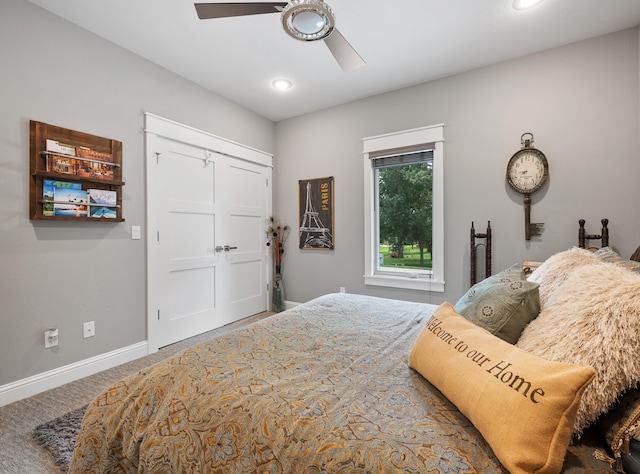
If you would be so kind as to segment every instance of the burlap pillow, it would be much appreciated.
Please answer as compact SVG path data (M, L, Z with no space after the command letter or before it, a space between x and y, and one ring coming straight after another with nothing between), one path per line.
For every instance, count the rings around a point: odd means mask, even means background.
M585 265L598 264L605 264L591 252L587 250L576 247L553 255L546 260L535 270L531 274L527 280L539 283L539 295L541 307L544 308L553 293L576 269Z
M553 297L553 301L544 308L536 319L526 327L516 345L521 348L546 359L568 363L591 365L597 370L596 378L584 393L577 416L574 431L578 435L600 415L608 411L622 391L636 386L640 379L640 275L614 264L602 263L598 265L589 265L576 269L565 281Z
M496 337L457 314L450 304L444 303L436 311L419 334L409 356L409 366L416 370L445 395L474 425L489 444L500 461L512 473L560 473L571 435L580 397L596 373L591 367L547 361L526 352Z

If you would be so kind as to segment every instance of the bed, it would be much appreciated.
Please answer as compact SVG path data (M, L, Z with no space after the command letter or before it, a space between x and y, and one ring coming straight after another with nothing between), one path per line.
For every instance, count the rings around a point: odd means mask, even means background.
M76 444L69 473L185 472L230 473L488 473L529 472L528 456L541 448L543 457L554 451L555 460L536 467L536 472L610 472L615 458L597 424L576 428L581 400L592 383L596 368L586 360L550 362L504 339L501 328L484 328L461 315L473 305L467 304L472 296L483 293L481 285L521 282L523 286L534 286L533 297L538 297L538 282L529 282L517 265L475 285L455 306L425 304L348 294L328 294L241 329L190 348L113 385L94 400L87 409ZM554 376L564 385L557 390L570 399L557 407L560 414L517 418L521 410L507 402L496 403L491 386L480 386L468 366L457 366L450 354L453 335L461 336L475 348L460 354L460 363L478 366L480 372L493 368L478 357L483 343L485 358L497 346L508 353L505 360L524 360L520 368L543 364L540 372L571 375ZM518 387L515 399L537 408L555 393L549 386L559 381L545 379L545 384L526 393ZM495 366L485 379L495 379L508 393L515 392L504 380L505 366ZM548 430L549 446L540 446L536 436ZM506 412L496 432L486 427L502 415L494 412ZM564 384L574 373L580 379L574 387ZM614 397L631 388L632 380ZM605 403L603 410L608 411L613 403ZM592 454L600 448L599 460Z

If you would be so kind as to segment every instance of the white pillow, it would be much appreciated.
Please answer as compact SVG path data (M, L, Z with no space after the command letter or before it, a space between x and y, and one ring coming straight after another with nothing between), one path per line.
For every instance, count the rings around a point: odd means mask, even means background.
M596 368L597 376L583 394L574 427L574 433L580 435L585 428L608 410L622 392L640 383L640 274L610 263L602 263L598 265L587 265L573 270L555 292L551 301L543 308L538 317L525 328L516 346L545 359L574 364L590 365Z

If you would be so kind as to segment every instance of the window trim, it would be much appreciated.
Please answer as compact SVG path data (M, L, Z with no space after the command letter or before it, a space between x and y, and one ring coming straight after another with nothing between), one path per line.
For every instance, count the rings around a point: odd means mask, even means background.
M364 275L365 285L379 286L436 292L444 292L445 283L444 272L444 179L443 172L444 124L435 125L370 137L363 138L364 196L364 242L365 262ZM374 170L370 159L386 151L413 147L422 144L433 144L433 232L432 269L430 273L393 269L382 271L378 269L378 249L372 247L379 241L376 214L378 205Z

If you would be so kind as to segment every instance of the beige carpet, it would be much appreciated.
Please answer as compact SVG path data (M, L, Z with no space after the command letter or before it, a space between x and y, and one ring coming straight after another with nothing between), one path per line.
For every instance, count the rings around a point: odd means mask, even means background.
M163 348L156 353L148 356L42 393L30 398L13 403L0 408L0 474L21 474L60 473L49 454L32 439L32 432L35 427L80 407L89 402L102 391L121 378L168 357L194 344L229 332L274 314L266 312L255 315L237 322Z

